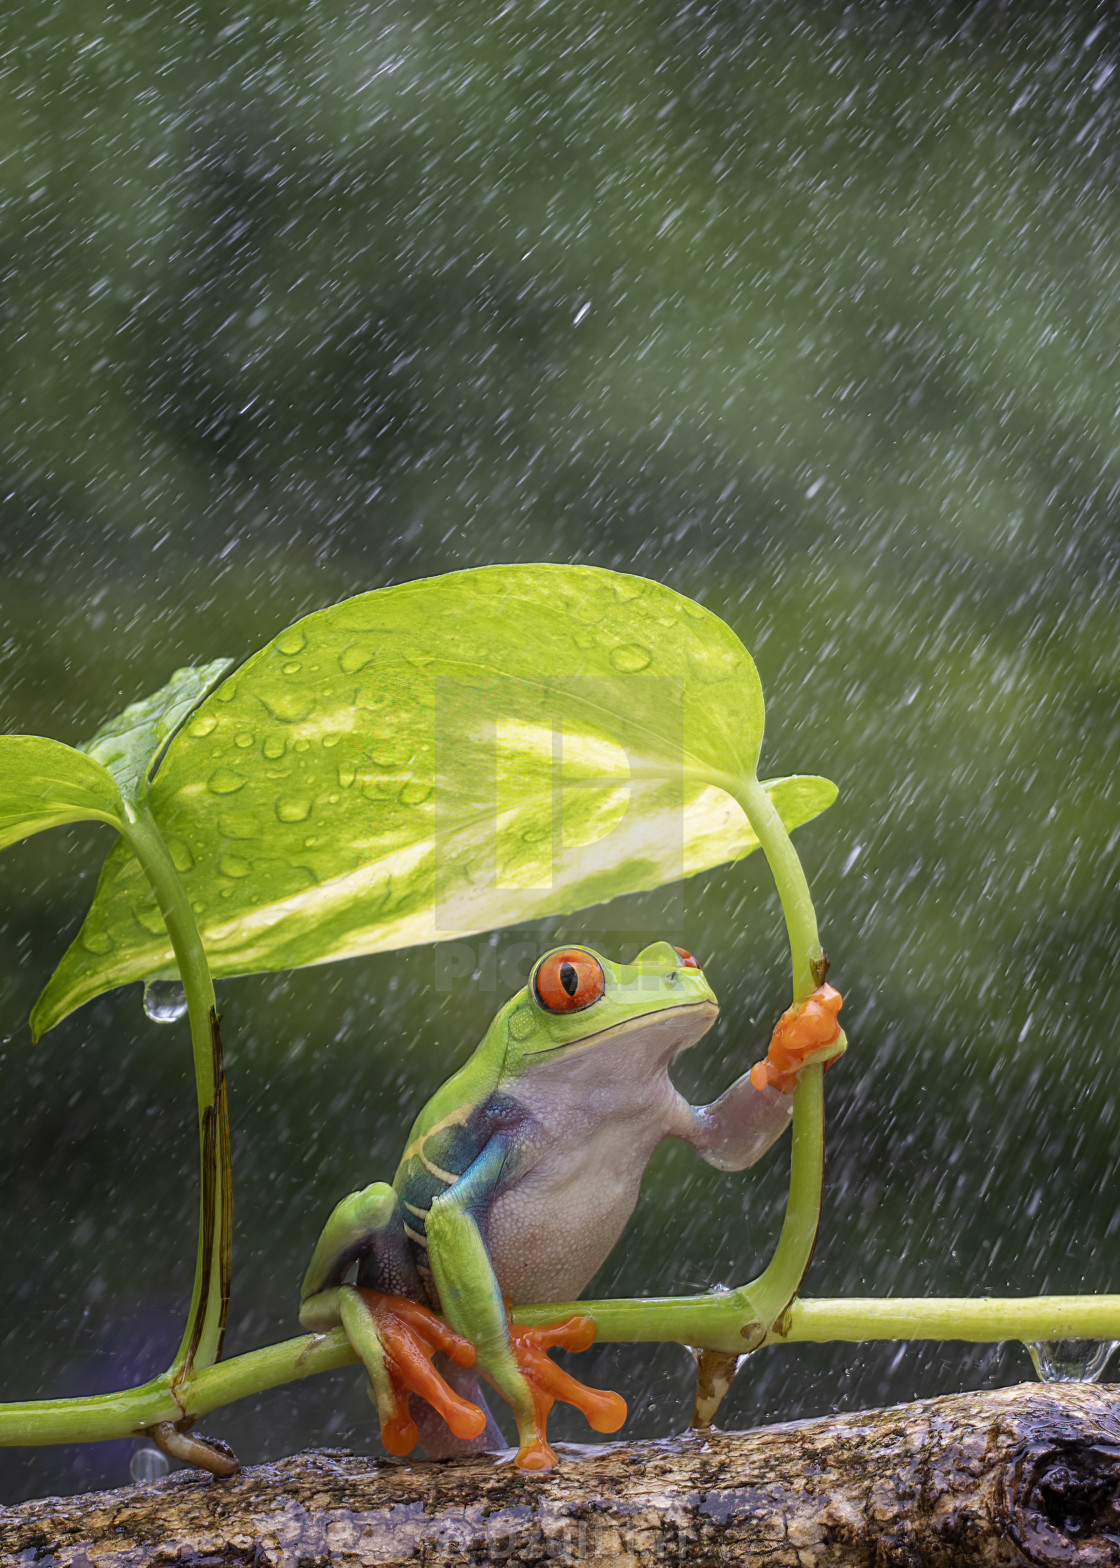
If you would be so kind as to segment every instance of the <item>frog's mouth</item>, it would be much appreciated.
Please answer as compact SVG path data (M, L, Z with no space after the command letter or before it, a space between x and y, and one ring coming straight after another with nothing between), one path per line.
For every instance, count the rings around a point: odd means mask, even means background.
M564 1051L574 1056L590 1048L600 1046L613 1040L621 1041L630 1036L645 1036L658 1055L663 1052L668 1059L697 1043L708 1031L719 1017L719 1007L715 1002L704 999L622 1021L586 1035L578 1041L558 1044L525 1053L526 1058L538 1058Z

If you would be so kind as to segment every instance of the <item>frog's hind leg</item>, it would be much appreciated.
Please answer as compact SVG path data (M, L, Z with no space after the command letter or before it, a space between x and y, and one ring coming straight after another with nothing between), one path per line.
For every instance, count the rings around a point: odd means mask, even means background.
M370 1394L378 1410L383 1442L392 1454L406 1454L414 1447L420 1434L410 1411L410 1394L418 1395L437 1411L457 1439L480 1439L487 1430L487 1417L481 1408L459 1394L431 1363L438 1352L460 1367L472 1366L476 1355L470 1343L448 1327L418 1299L423 1293L404 1229L396 1194L390 1185L377 1182L338 1203L323 1230L304 1279L300 1320L304 1327L321 1332L340 1323L370 1379ZM358 1263L357 1284L343 1283L353 1264Z
M420 1302L425 1297L408 1243L396 1193L390 1185L381 1181L349 1195L337 1204L323 1227L302 1284L300 1320L304 1327L315 1330L336 1326L340 1320L334 1293L354 1264L358 1264L358 1283L393 1295L407 1295Z

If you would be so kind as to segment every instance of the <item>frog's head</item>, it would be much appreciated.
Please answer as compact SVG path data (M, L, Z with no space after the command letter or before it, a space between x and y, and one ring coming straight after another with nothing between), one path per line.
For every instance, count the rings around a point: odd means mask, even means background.
M625 1042L642 1045L644 1054L667 1061L699 1040L718 1016L718 1003L695 957L661 940L643 949L631 964L619 964L584 946L567 946L547 951L534 966L527 986L508 1003L496 1021L504 1036L505 1072L514 1075L560 1057Z

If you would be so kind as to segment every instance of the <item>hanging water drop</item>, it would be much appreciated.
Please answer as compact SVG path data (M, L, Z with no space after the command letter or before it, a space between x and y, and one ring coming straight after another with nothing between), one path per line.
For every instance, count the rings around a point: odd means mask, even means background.
M1027 1343L1026 1347L1034 1365L1039 1379L1046 1382L1098 1381L1118 1341L1077 1338L1044 1342Z
M143 1001L144 1011L151 1020L162 1023L172 1023L183 1017L188 1005L183 986L179 981L153 980L144 985Z
M132 1481L137 1484L147 1484L160 1479L167 1475L169 1470L169 1461L161 1451L154 1447L146 1445L134 1451L130 1462L129 1473Z

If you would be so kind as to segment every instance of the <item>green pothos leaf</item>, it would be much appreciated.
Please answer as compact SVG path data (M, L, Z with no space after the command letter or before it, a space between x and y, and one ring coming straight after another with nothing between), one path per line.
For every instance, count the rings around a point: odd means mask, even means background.
M135 799L141 790L146 773L168 739L202 698L230 668L235 661L221 657L202 666L180 668L175 671L166 685L150 695L129 705L121 714L103 724L91 739L81 745L80 750L97 760L112 774L126 798Z
M758 847L742 811L720 784L754 776L763 725L762 694L753 662L731 630L713 614L661 584L594 568L538 565L484 568L374 591L314 614L290 627L213 691L171 740L146 797L183 878L216 976L281 969L448 938L576 908L695 873ZM136 863L120 845L107 859L89 917L36 1006L32 1025L39 1034L97 993L129 981L176 974L159 911ZM795 777L766 785L788 828L813 817L836 797L828 780Z
M42 830L80 820L102 820L118 826L124 806L112 775L96 761L60 741L38 736L0 735L0 849Z

